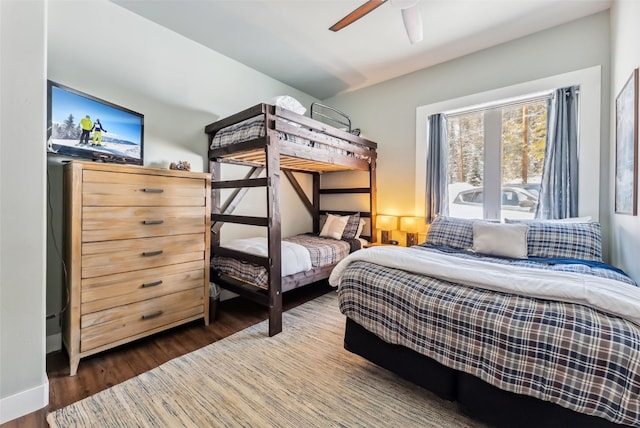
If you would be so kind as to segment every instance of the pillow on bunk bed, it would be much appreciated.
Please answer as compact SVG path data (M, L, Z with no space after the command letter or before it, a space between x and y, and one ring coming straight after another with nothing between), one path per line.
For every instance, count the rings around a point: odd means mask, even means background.
M327 237L339 240L342 238L344 230L346 226L350 216L337 216L329 213L320 233L320 237Z
M360 217L359 213L356 213L347 217L347 222L342 235L341 239L354 239L358 236L358 232L360 221Z
M290 96L276 96L271 99L269 103L270 104L292 111L303 116L307 109L296 99Z
M360 218L359 223L355 237L355 239L359 239L364 227L365 223L366 223L364 219Z

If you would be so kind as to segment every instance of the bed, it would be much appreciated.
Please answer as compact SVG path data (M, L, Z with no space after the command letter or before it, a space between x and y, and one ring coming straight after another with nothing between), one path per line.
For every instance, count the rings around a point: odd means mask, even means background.
M375 231L377 144L362 137L351 126L350 118L337 110L320 104L312 106L312 117L304 116L290 97L278 97L274 104L259 104L206 126L209 144L209 167L212 174L212 277L216 284L269 308L269 336L275 335L282 330L282 292L327 278L335 262L287 275L282 275L282 249L280 199L281 176L287 179L303 203L312 221L312 234L321 235L320 221L332 215L344 218L357 216L368 220L370 230ZM249 253L245 250L223 246L220 235L222 226L227 223L266 227L266 241L260 253ZM321 175L344 171L361 171L368 175L368 186L353 188L321 188ZM254 187L264 188L267 212L263 217L234 215L234 211L247 190ZM320 208L321 196L328 194L348 196L362 194L368 197L368 210L324 210ZM226 272L218 266L232 264L231 258L260 270L260 283L240 277L237 265ZM242 180L222 180L222 168L223 164L242 165L248 169ZM312 196L308 196L294 174L312 174ZM223 202L221 191L226 189L232 193Z
M337 265L330 277L330 284L338 286L341 311L347 316L344 347L427 388L448 400L456 400L463 412L496 426L640 426L640 287L622 272L602 263L600 225L594 222L532 222L515 226L441 217L431 225L426 244L409 248L381 247L370 248L349 256ZM501 238L505 228L519 231L506 242ZM517 258L502 254L515 252L525 252Z

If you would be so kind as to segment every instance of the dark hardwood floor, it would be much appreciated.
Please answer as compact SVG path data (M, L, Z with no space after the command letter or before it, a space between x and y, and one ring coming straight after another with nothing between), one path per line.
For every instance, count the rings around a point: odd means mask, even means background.
M46 365L49 382L49 405L45 408L1 425L2 428L47 427L46 418L47 413L87 397L156 367L170 360L212 343L266 319L268 315L267 309L245 299L236 298L220 302L217 320L204 327L203 321L195 321L81 360L76 376L69 376L69 365L66 351L53 352L47 355ZM327 293L336 291L324 281L287 292L283 296L283 306L285 311ZM269 333L265 326L265 335Z

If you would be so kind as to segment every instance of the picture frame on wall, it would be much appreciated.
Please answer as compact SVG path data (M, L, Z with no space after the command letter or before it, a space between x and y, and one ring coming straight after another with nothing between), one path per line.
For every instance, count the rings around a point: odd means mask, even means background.
M637 192L638 170L638 96L639 70L636 68L623 87L616 99L616 135L615 192L615 213L633 215L637 215Z

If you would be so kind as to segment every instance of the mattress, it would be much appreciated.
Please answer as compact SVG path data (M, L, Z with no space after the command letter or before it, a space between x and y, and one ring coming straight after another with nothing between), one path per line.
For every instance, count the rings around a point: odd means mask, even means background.
M213 137L210 147L212 149L223 147L233 144L260 138L266 135L264 114L248 119L221 129ZM336 147L338 145L346 143L351 144L351 142L335 137L309 130L318 134L319 138L325 140L335 143L335 145L326 144L301 137L296 135L280 132L278 137L282 140L305 146L340 154L344 156L353 157L360 159L367 159L367 157ZM299 126L299 124L289 122L295 126Z
M282 275L286 276L316 268L335 264L347 256L351 250L351 243L347 241L320 237L315 235L303 234L282 239ZM227 257L213 256L211 263L212 267L219 272L252 284L264 289L268 289L268 274L264 267ZM242 247L243 240L231 242L222 246L258 255L267 256L266 238L258 238L253 242L260 242L260 244ZM297 261L305 256L300 254L300 247L308 258L308 263Z

